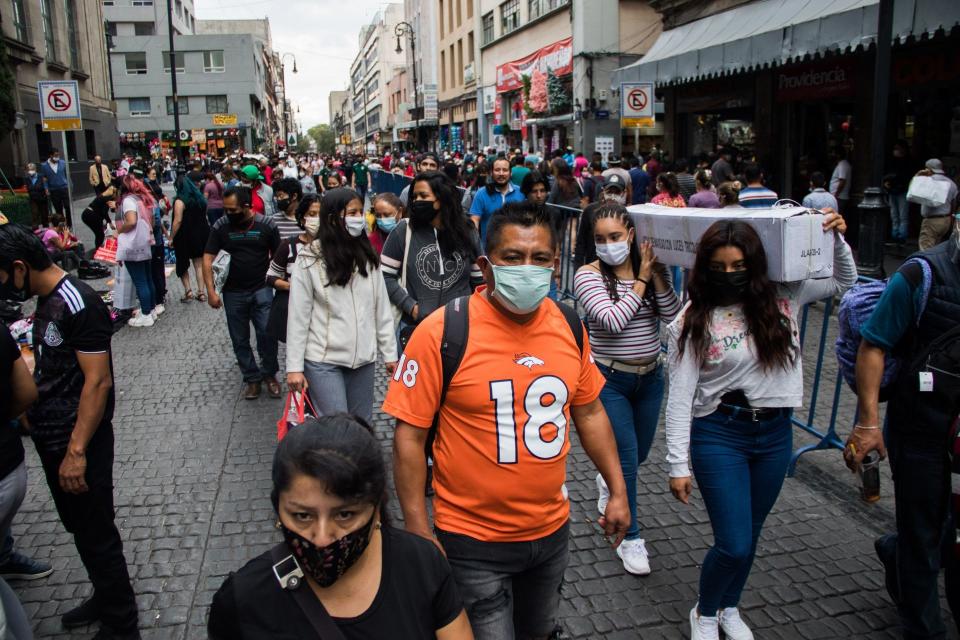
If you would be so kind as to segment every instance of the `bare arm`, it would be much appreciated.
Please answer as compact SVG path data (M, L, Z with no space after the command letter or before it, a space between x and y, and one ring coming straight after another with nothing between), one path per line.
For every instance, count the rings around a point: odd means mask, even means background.
M437 630L436 636L437 640L473 640L474 637L465 609L454 621L442 628Z
M125 233L136 228L137 224L137 219L138 213L135 211L125 211L123 217L122 222L117 229L117 233Z
M85 478L87 445L99 426L105 410L109 392L113 384L110 368L110 353L86 353L77 351L76 356L84 377L84 383L81 393L76 422L74 426L64 459L59 470L59 477L61 488L68 493L82 493L88 490Z
M171 226L170 239L172 241L182 224L184 210L185 206L182 201L176 200L174 204L174 209Z
M18 358L13 364L11 375L11 398L9 418L15 418L19 416L38 399L38 392L34 380L22 358Z
M571 406L570 411L584 449L597 468L610 490L610 498L606 512L600 523L607 535L615 538L614 546L618 546L622 540L630 523L630 516L626 498L626 489L615 439L610 422L601 402L598 398L587 404L576 406Z
M398 498L404 518L406 530L436 542L430 526L424 492L426 480L426 463L424 450L428 434L428 430L398 420L394 438L394 479Z
M882 459L886 457L879 415L879 393L884 370L884 350L863 340L859 347L855 370L858 400L858 421L848 439L843 453L846 464L852 470L856 470L867 453L877 450Z

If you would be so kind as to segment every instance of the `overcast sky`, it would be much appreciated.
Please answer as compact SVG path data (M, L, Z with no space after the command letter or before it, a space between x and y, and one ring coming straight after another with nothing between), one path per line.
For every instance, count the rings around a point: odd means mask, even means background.
M316 124L329 122L327 97L330 91L345 89L349 78L349 67L358 49L358 36L361 26L370 22L377 10L388 3L375 0L287 0L281 3L274 0L194 0L198 19L256 19L269 18L274 48L281 53L292 53L296 58L298 73L293 75L291 60L287 56L285 63L288 98L300 107L299 120L304 131Z

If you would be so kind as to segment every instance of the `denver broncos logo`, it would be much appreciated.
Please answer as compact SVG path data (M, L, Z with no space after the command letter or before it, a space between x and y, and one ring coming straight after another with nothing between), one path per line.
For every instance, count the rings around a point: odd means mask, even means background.
M526 366L529 370L536 366L544 366L544 361L527 353L522 353L515 356L515 363L522 366Z

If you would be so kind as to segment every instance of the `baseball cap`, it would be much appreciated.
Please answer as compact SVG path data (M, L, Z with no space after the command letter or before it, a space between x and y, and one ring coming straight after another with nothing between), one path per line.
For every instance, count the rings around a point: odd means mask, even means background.
M245 165L241 170L241 172L245 178L252 181L255 180L262 181L266 179L261 173L258 167L254 165Z
M621 160L619 156L613 155L612 154L608 157L607 161L608 165L612 166L621 164Z
M623 178L619 175L615 173L611 173L605 180L603 186L604 190L612 187L621 190L625 190L625 184Z
M925 165L926 169L933 171L934 173L943 174L944 172L942 162L938 159L934 158L926 161Z

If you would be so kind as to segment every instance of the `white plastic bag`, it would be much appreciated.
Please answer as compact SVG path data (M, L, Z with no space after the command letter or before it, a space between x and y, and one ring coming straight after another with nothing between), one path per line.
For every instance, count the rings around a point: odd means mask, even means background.
M938 207L942 206L946 203L949 196L950 188L950 182L943 180L938 180L931 176L915 176L911 181L908 189L907 198L908 201L930 207Z
M221 250L213 260L211 268L213 274L214 286L216 293L220 295L228 277L230 268L231 254L225 250Z

